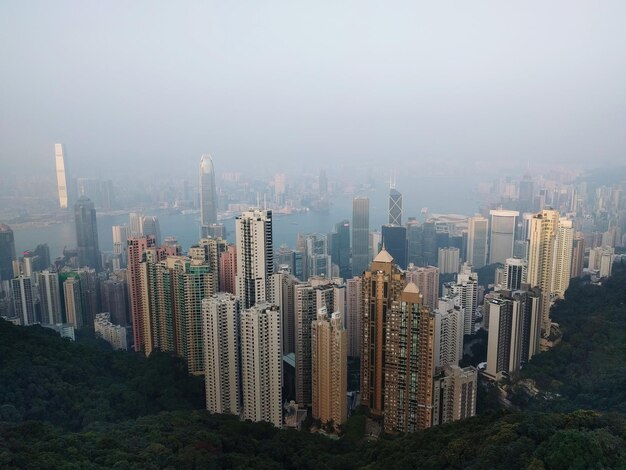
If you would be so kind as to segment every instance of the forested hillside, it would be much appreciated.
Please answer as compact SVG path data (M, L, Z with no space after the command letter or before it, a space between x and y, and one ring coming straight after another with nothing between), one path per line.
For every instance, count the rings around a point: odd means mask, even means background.
M21 328L0 322L0 468L344 468L484 468L507 469L626 468L626 268L617 265L612 279L597 287L575 280L563 301L554 306L553 317L563 332L562 342L550 351L536 356L520 375L521 382L512 382L510 399L522 411L500 411L406 436L385 437L373 442L363 441L362 419L350 421L346 435L337 441L304 432L278 430L267 424L239 422L235 417L211 415L203 410L202 382L187 375L182 363L173 357L159 353L146 360L133 354L107 351L92 345L75 344L57 337L55 333L38 327ZM539 392L534 396L528 392L527 382L534 383Z

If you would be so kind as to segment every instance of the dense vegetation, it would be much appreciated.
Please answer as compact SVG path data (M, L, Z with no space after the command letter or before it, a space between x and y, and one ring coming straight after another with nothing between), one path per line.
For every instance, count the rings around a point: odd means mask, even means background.
M591 285L578 279L574 280L566 294L566 299L556 304L551 313L552 319L560 325L563 335L561 343L548 352L535 356L523 370L520 377L533 380L541 392L532 400L521 385L514 386L513 399L515 403L533 409L569 412L580 408L608 412L619 412L626 415L626 268L616 264L613 276L600 286Z
M71 343L42 328L17 328L0 321L0 468L365 468L500 468L505 469L626 468L626 268L618 266L612 279L598 287L577 280L553 312L553 319L560 323L564 340L549 352L536 356L512 385L510 398L522 411L490 411L475 418L403 436L385 437L373 442L364 441L365 415L354 415L344 428L345 436L337 441L304 432L280 431L265 423L241 423L234 417L215 415L191 408L202 408L202 384L186 375L183 364L175 358L160 353L146 360L131 354L109 352L92 345ZM493 388L481 396L486 409L496 406L498 393ZM540 392L533 398L524 384L533 380Z
M0 319L0 421L17 422L28 420L44 421L68 430L79 430L92 422L114 422L169 410L201 408L203 404L203 383L201 379L188 376L185 363L178 358L162 353L154 354L148 359L129 353L108 351L92 344L77 344L61 338L52 330L38 326L18 327Z

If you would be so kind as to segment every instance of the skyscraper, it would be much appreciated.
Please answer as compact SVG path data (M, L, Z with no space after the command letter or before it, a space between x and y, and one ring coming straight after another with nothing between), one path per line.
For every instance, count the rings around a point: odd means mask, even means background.
M462 308L455 303L454 299L448 297L444 297L439 300L438 307L434 310L435 322L435 344L434 349L435 367L442 368L447 365L458 365L463 355L464 317L464 312Z
M141 234L144 236L154 236L156 241L156 245L159 246L161 245L161 234L159 221L157 216L142 216L140 220L141 222Z
M328 278L332 278L332 270L331 257L328 250L328 237L324 234L310 234L305 236L304 240L305 256L305 278L307 279L314 276L324 276Z
M238 216L235 221L237 258L236 291L237 297L241 300L241 309L247 309L259 302L267 300L266 291L268 279L274 268L272 237L272 210L253 209Z
M523 284L527 283L527 271L528 267L526 261L522 259L513 258L509 258L505 261L504 270L504 288L507 290L519 290Z
M67 167L65 159L64 148L62 144L55 144L55 157L56 163L57 185L57 190L59 201L59 205L61 209L67 209L69 206L69 187L68 182Z
M434 348L435 344L435 318L428 308L422 306L420 293L414 283L408 283L400 295L400 302L393 302L390 310L386 316L386 324L382 325L386 339L386 344L383 350L384 401L383 405L384 429L387 433L411 432L432 427L433 399L433 378L435 370Z
M558 210L545 209L533 216L530 227L528 271L528 283L533 287L540 287L542 299L541 307L542 334L547 337L550 331L550 324L549 311L555 296L562 298L569 282L571 263L573 239L573 230L571 221L560 218Z
M481 268L487 264L488 242L488 220L480 215L468 218L467 258L467 262L477 269Z
M454 299L456 305L460 306L464 312L464 335L471 335L475 333L474 328L477 308L478 286L478 278L476 273L472 271L472 267L466 264L461 267L460 273L457 276L456 282L445 283L442 290L444 296Z
M402 225L402 208L403 204L402 199L402 194L394 188L392 187L389 192L389 204L388 225Z
M355 275L361 275L367 268L369 264L369 199L366 197L358 197L353 199L352 234L352 273Z
M201 156L200 165L199 183L200 195L201 227L201 238L210 236L210 226L217 223L217 198L213 160L210 155L206 154Z
M224 413L237 415L241 412L240 352L239 333L240 327L240 317L239 302L232 294L220 293L207 298L202 301L203 322L203 342L205 375L206 409L213 413Z
M36 280L39 291L40 304L41 308L42 324L53 325L62 323L61 296L58 273L46 270L36 274Z
M407 240L406 227L397 225L383 225L381 229L382 237L382 244L387 251L393 258L395 263L402 269L406 269L407 265Z
M20 276L11 280L13 300L14 299L15 314L20 320L21 326L29 326L37 321L36 315L38 298L31 277Z
M133 236L128 238L127 242L128 246L128 286L132 327L134 342L134 351L139 352L145 349L146 318L149 311L148 299L144 295L144 290L142 286L141 266L142 258L144 251L148 249L156 246L155 240L154 236L146 237L141 236L139 237Z
M460 259L460 252L459 248L453 247L445 247L443 248L439 248L438 253L438 266L441 274L455 273L458 272Z
M361 404L368 408L371 413L379 416L383 414L386 383L385 362L388 335L386 330L388 318L394 304L398 302L405 285L403 274L386 250L382 250L373 261L369 269L362 277L362 296L363 300L361 334Z
M350 263L351 252L350 251L350 224L348 220L344 220L335 224L335 231L332 235L331 252L332 262L338 266L339 270L339 276L346 280L350 278L352 274Z
M241 343L242 419L254 421L268 421L278 428L282 427L282 363L280 313L277 307L265 302L259 302L250 309L243 310L241 314L240 333Z
M333 312L329 320L327 307L322 307L318 311L316 320L312 321L311 332L312 394L312 414L314 419L319 419L323 425L332 421L335 426L343 424L347 419L347 333L343 325L342 312Z
M435 400L433 414L433 425L442 424L475 416L476 412L477 382L478 371L472 366L461 368L456 365L450 365L445 367L443 373L435 379L434 390L435 388L434 396Z
M507 210L491 210L490 213L491 218L490 229L489 254L489 264L498 263L503 264L506 259L512 257L515 237L516 223L519 212Z
M346 309L349 350L348 355L352 357L360 357L361 351L361 328L362 306L362 288L361 277L356 276L346 281Z
M79 198L74 207L76 231L78 250L79 267L89 266L98 272L101 271L101 257L98 244L98 236L96 216L96 212L93 204L90 199L83 196Z
M0 283L3 281L9 281L14 278L14 264L16 260L16 256L13 230L7 224L0 224ZM0 285L0 291L2 290Z
M440 286L439 280L440 278L440 272L438 268L434 266L417 267L410 264L405 274L407 283L412 282L417 286L422 296L422 301L423 305L433 310L438 307L438 302Z
M82 296L80 285L80 279L71 275L63 282L64 298L66 317L66 323L73 326L74 328L79 329L83 327Z
M311 324L315 321L318 310L323 307L330 311L345 311L345 286L332 283L325 279L317 280L313 279L308 283L299 284L294 286L295 314L295 345L296 401L301 406L306 406L312 403L312 361Z
M113 270L117 270L126 267L126 253L128 233L128 227L125 225L112 225L113 249ZM115 323L114 319L113 323Z
M571 278L581 277L583 272L584 257L585 245L585 240L581 234L576 234L573 239L572 255Z

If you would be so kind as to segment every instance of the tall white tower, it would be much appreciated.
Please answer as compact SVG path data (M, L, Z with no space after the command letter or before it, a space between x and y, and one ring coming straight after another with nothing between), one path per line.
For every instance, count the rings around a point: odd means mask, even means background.
M254 209L243 213L236 218L235 224L236 236L237 258L236 294L241 303L241 309L248 309L258 302L267 300L267 284L273 271L272 222L272 214L271 210Z
M504 264L505 260L512 257L515 237L516 222L520 212L508 210L491 210L490 213L491 218L490 229L489 256L489 264L498 263Z
M209 226L217 224L217 200L213 160L210 155L206 154L201 156L200 165L199 181L200 201L201 222L202 238L209 235Z
M56 174L57 172L57 188L59 200L60 209L67 209L69 202L68 179L64 150L63 144L57 143L55 146Z
M278 427L282 427L282 365L281 340L281 322L279 308L266 302L262 302L242 312L240 329L241 347L242 412L241 416L243 420L260 421L267 421Z
M203 331L206 403L206 409L213 413L225 413L239 415L241 408L240 372L239 361L239 339L240 317L239 302L232 294L220 293L202 301L203 320Z

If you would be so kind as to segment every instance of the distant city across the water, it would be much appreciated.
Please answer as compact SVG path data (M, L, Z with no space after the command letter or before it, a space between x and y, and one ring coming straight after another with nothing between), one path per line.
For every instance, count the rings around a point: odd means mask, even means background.
M422 207L428 207L431 213L458 213L470 216L478 210L478 202L475 197L475 186L465 178L445 178L416 179L414 186L397 188L403 193L404 201L403 224L411 217L425 218L420 212ZM335 224L345 219L352 220L352 197L346 195L334 196L328 211L322 212L311 211L282 215L275 212L273 223L273 238L275 249L284 244L295 248L298 233L327 233L333 231ZM52 259L62 255L64 247L71 248L76 246L74 222L64 222L44 227L15 230L15 242L18 255L43 243L48 243ZM185 251L198 241L200 235L198 213L185 214L169 211L151 211L145 210L144 215L156 215L159 221L162 238L173 236ZM387 223L388 203L388 187L381 184L373 192L356 194L370 197L370 230L379 230L382 225ZM112 225L129 225L128 214L115 215L99 214L97 220L100 251L112 251ZM227 233L227 239L234 243L234 218L223 220Z

